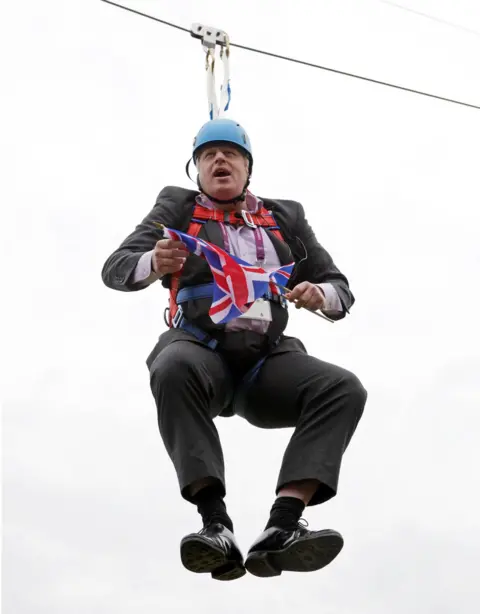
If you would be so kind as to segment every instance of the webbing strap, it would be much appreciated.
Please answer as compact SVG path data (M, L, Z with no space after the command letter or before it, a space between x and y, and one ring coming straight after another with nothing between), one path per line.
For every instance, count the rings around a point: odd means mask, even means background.
M213 282L208 284L204 284L193 286L185 287L180 290L177 295L177 303L180 304L189 300L193 300L203 298L209 298L213 296Z
M213 350L215 350L218 344L218 340L215 339L210 335L184 318L182 317L178 323L176 327L187 331L194 335L198 340L206 345Z
M249 221L256 226L273 229L280 229L275 221L272 213L263 207L258 213L247 213L245 218L239 213L224 211L217 209L209 209L197 204L194 210L192 220L199 221L203 220L205 221L210 220L235 225L248 225Z
M220 54L220 58L223 63L224 75L223 82L220 89L221 95L220 105L218 104L216 91L215 78L215 58L216 46L204 47L206 54L207 88L207 94L210 120L214 120L224 115L224 112L228 110L231 97L230 74L230 64L229 60L230 52L230 46L227 36L227 41L226 48L221 47Z
M177 304L181 304L189 300L192 300L204 298L211 298L213 295L213 283L204 284L193 286L188 286L181 289L177 294ZM263 298L279 304L284 307L288 307L287 301L283 295L274 293L269 289L263 296Z

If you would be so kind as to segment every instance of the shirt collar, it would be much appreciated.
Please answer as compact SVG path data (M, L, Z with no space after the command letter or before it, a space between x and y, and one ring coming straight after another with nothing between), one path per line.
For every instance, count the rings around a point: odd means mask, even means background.
M247 189L246 198L246 202L247 210L251 213L257 213L261 209L263 202L248 190ZM208 197L201 193L196 196L196 202L200 205L210 209L215 208L214 204Z

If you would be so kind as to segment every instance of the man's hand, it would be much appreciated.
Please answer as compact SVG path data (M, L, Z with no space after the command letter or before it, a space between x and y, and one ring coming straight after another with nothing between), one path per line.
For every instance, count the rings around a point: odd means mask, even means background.
M183 242L170 239L162 239L156 242L152 258L152 265L153 269L157 274L162 275L173 273L181 270L185 262L188 255L188 252Z
M286 294L286 298L291 302L295 302L296 308L304 307L313 311L322 309L325 303L325 297L321 289L313 283L305 281L299 284L292 290Z

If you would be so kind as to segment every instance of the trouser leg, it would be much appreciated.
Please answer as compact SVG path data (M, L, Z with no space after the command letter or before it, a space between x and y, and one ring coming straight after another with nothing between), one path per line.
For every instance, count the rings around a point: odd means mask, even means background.
M210 349L190 341L180 340L168 345L157 355L150 368L150 384L157 408L159 429L166 449L175 467L182 495L187 501L192 501L189 489L190 485L199 480L210 479L220 485L222 497L225 493L224 460L218 432L212 419L228 407L231 390L231 377L220 355Z
M249 391L244 416L251 424L263 428L296 427L285 452L279 476L276 492L291 482L313 479L320 481L320 485L310 501L309 506L321 503L336 495L342 457L361 417L366 402L367 394L359 379L352 373L345 369L318 359L300 351L275 354L267 358L256 380Z

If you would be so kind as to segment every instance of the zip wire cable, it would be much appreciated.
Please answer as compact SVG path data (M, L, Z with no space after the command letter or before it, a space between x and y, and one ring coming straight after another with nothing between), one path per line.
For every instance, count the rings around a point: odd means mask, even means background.
M150 19L180 30L184 31L190 34L190 30L181 26L172 23L136 10L126 6L118 4L109 0L100 0L117 7L136 14L142 16L146 17Z
M420 95L480 110L480 106L454 99L448 98L414 89L408 88L383 81L327 67L313 63L289 57L235 43L230 42L230 46L272 57L311 67L338 74L385 86ZM120 4L115 3L110 0L100 0L103 2L150 19L191 34L190 30L167 21L130 8Z
M480 37L480 32L462 25L451 22L418 10L410 8L389 0L377 0L380 2L387 5L421 16L437 22L466 32Z

